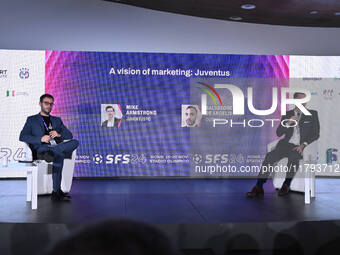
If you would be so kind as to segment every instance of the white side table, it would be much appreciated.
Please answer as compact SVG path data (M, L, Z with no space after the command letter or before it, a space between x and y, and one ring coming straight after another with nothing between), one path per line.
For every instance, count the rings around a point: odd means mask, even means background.
M7 167L2 167L2 165L0 165L0 178L6 177L22 177L26 178L27 182L26 195L26 201L31 202L32 211L37 209L37 202L38 194L37 196L38 184L38 167L34 165L31 163L9 163Z

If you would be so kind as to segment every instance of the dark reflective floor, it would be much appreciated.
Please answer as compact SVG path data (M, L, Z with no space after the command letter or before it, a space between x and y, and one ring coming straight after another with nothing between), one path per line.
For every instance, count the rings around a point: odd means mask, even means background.
M64 223L85 223L111 217L121 217L143 221L155 224L172 224L254 222L297 221L333 220L340 219L340 179L333 179L321 178L316 180L316 198L308 205L304 204L304 195L300 193L291 193L285 197L278 197L270 180L265 185L265 195L263 199L250 200L245 197L245 193L254 185L254 180L244 179L225 179L165 180L75 180L71 192L73 202L52 202L49 196L39 196L38 203L38 210L31 211L30 204L25 202L25 192L26 184L25 180L0 180L0 222Z

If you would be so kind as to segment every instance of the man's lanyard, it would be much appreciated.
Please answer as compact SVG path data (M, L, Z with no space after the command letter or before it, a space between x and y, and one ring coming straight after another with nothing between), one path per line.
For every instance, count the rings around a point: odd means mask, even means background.
M43 121L43 123L47 131L49 131L49 129L43 117L44 116L41 116ZM52 126L51 121L50 124ZM53 128L54 127L52 127L52 128Z
M51 138L50 143L52 146L56 146L57 144L54 138ZM49 128L48 128L46 123L43 117L44 116L41 116L43 121L43 123L47 131L49 132ZM52 128L53 130L52 124L50 119L50 125Z

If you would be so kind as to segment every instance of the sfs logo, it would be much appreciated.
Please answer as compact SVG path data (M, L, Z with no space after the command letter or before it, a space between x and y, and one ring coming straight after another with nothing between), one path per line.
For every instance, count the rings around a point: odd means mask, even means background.
M222 163L227 163L229 159L228 154L207 154L206 156L205 163L210 164L208 163L212 163L214 164L219 163L224 164Z
M205 155L195 154L191 156L192 161L196 164L217 164L236 163L243 163L244 161L244 156L241 154L237 154L231 153L233 154L207 154Z
M93 160L95 164L99 164L103 163L108 164L117 164L119 163L126 164L130 162L130 154L117 154L115 155L111 154L107 154L105 158L101 155L100 154L96 154L93 156Z

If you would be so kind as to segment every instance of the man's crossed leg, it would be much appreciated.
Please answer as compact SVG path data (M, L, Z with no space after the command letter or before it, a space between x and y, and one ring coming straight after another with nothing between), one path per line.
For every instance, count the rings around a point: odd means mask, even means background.
M79 146L78 140L72 138L72 140L65 142L60 143L55 146L45 145L40 146L37 150L38 154L49 153L52 157L53 161L52 174L53 185L52 200L69 200L70 196L65 194L61 189L62 172L64 160L65 158L69 158L72 156L72 152Z
M288 158L287 171L285 180L278 194L282 196L288 194L290 187L291 182L293 178L299 167L299 160L302 159L302 155L298 151L294 149L296 145L289 143L279 143L273 151L267 153L261 167L261 170L258 176L256 184L250 192L246 192L248 197L252 197L263 196L264 192L263 189L263 185L267 180L275 163L286 157Z

